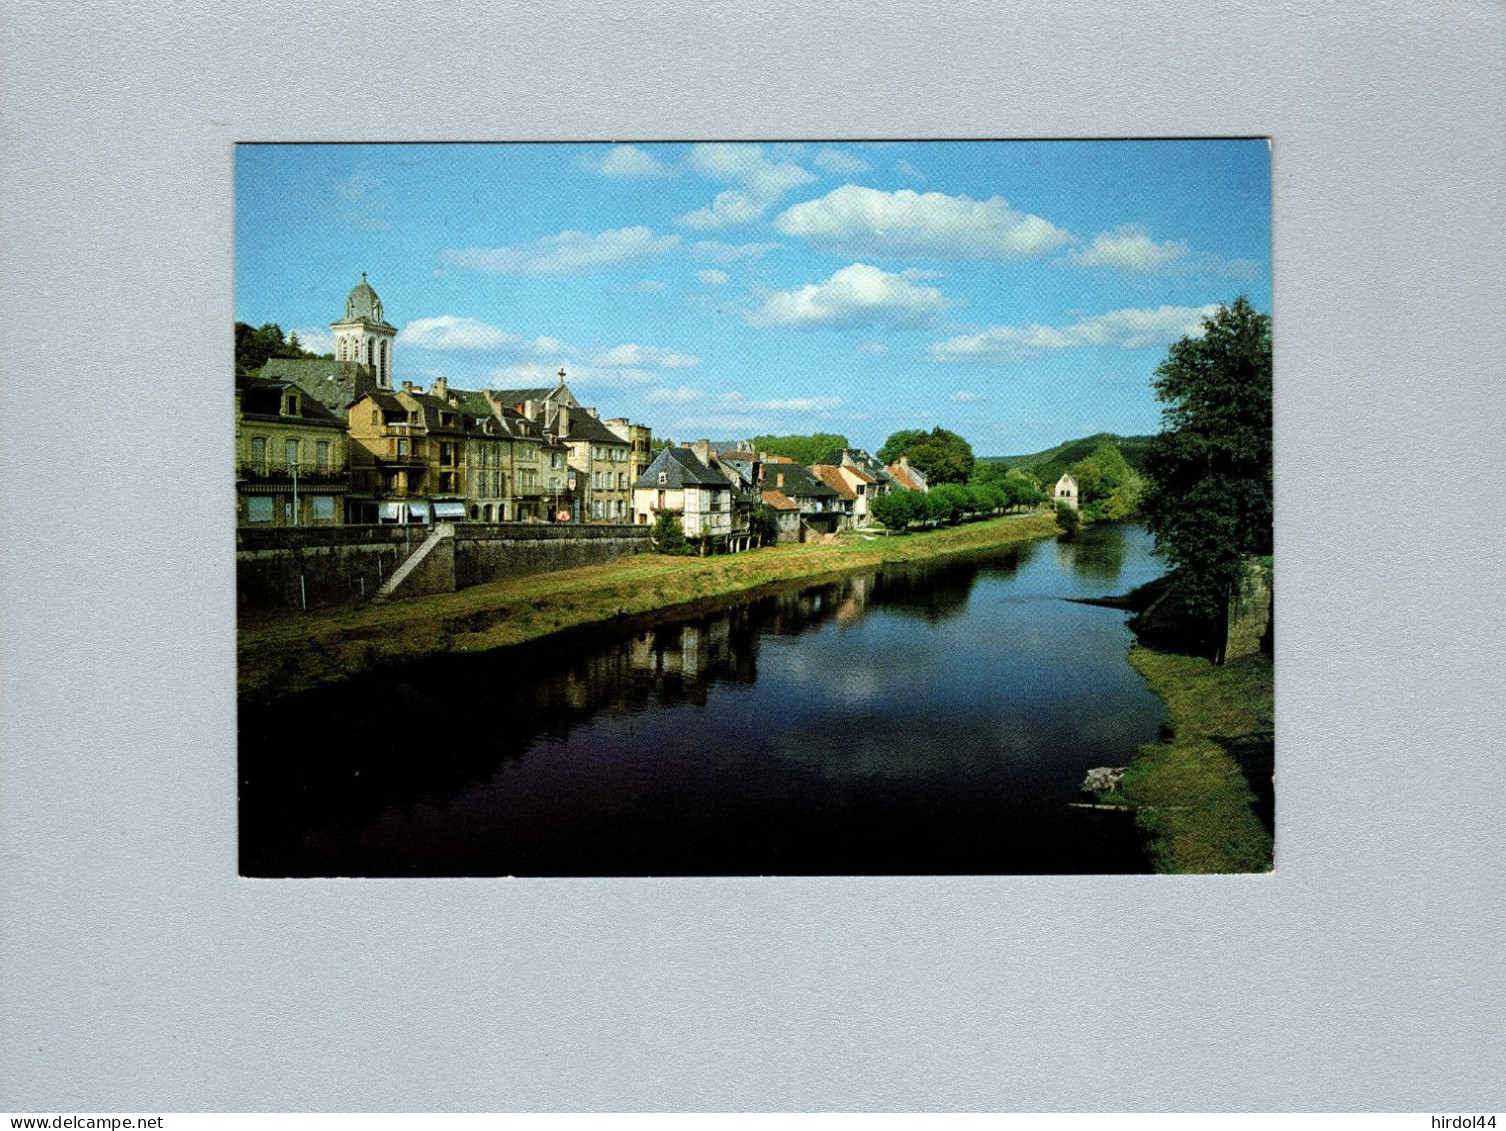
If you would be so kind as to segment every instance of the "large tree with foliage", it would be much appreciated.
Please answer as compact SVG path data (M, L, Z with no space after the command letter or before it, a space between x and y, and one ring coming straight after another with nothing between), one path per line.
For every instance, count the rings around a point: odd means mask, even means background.
M904 429L891 434L876 453L876 457L887 465L897 462L906 452L908 445L928 435L924 430L912 429Z
M850 446L846 436L838 434L818 434L807 435L766 436L755 436L752 440L755 451L789 458L801 465L813 464L835 449L846 448Z
M1157 550L1175 566L1182 597L1193 614L1212 620L1221 617L1250 557L1272 553L1272 364L1271 319L1241 297L1203 321L1204 334L1177 341L1155 372L1154 389L1163 404L1163 431L1152 441L1147 454L1148 487L1140 509L1156 539Z
M333 355L321 355L304 350L295 331L285 336L280 326L271 323L265 324L258 328L238 321L235 325L235 366L237 372L249 372L259 369L271 358L328 358Z
M926 476L931 485L946 483L966 483L972 474L975 458L970 444L958 434L936 426L930 431L902 430L891 435L878 454L885 463L893 463L903 456Z

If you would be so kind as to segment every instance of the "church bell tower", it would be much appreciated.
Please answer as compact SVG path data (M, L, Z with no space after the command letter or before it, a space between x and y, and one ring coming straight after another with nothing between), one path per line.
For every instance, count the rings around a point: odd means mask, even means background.
M379 388L388 389L392 388L392 347L397 328L384 320L381 301L366 279L366 273L362 272L361 282L352 289L346 301L344 318L330 324L334 333L336 359L342 361L353 361L368 367Z

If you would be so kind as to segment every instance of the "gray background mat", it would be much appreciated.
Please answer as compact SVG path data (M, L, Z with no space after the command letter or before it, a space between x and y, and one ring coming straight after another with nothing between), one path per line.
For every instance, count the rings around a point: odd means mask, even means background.
M8 530L0 548L0 1106L11 1110L748 1109L1500 1109L1506 1068L1502 875L1503 497L1506 216L1506 12L1500 4L1028 4L895 2L562 5L12 3L0 39L0 459ZM1195 136L1270 135L1274 142L1279 621L1277 871L1272 877L263 882L236 878L231 430L231 161L236 140L330 140Z

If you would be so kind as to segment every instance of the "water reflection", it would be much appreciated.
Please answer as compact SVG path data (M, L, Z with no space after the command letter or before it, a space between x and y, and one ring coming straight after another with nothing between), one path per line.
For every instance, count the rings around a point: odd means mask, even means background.
M1083 578L1112 584L1118 579L1124 564L1126 527L1118 525L1095 528L1093 537L1077 537L1059 540L1053 544L1058 566Z
M1129 639L1120 612L1058 601L1098 582L1137 584L1155 574L1142 530L1103 528L1065 551L1046 543L992 559L859 575L624 634L597 630L480 656L446 656L241 713L241 868L251 875L585 875L971 872L1135 870L1142 866L1126 824L1065 809L1087 765L1124 762L1135 743L1155 737L1160 708L1122 658Z

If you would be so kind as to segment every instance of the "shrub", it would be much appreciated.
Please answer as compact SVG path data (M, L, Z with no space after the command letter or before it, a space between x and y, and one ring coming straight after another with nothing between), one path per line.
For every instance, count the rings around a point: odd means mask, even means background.
M1078 512L1063 502L1057 502L1056 507L1056 520L1058 525L1064 533L1069 535L1075 532L1079 526L1081 521Z
M657 513L651 534L652 543L658 552L670 555L691 555L697 552L695 547L685 539L681 517L677 512L661 511Z

